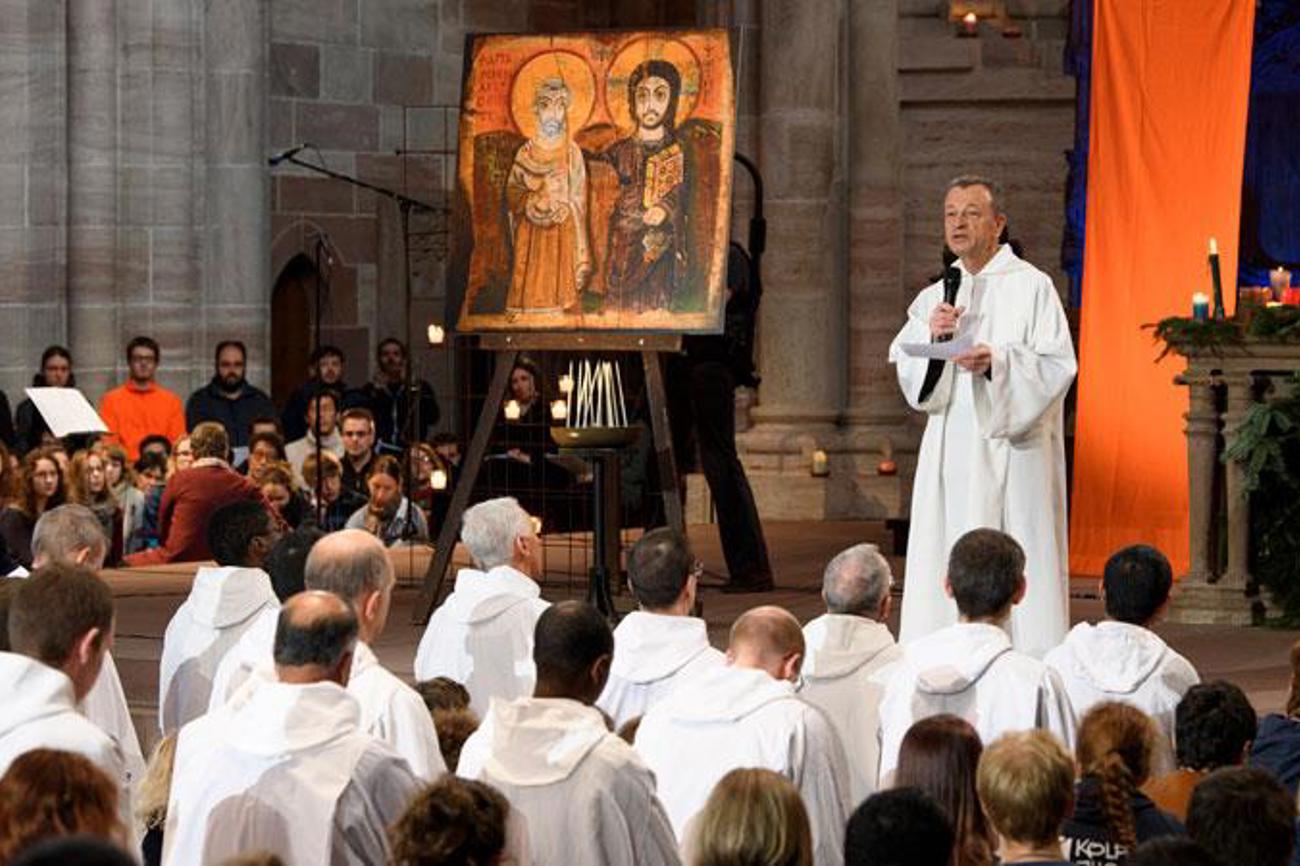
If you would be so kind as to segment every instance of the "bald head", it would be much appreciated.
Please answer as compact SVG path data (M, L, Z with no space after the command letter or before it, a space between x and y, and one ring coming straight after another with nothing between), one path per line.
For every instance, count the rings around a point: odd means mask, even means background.
M307 559L304 572L304 581L307 589L330 592L355 603L363 594L384 590L394 579L394 571L383 544L376 536L359 529L346 529L326 535L313 545Z
M798 676L805 648L803 635L798 620L784 608L773 606L760 606L744 613L732 624L727 655L730 664L736 667L760 669L777 679L793 680Z
M358 636L358 620L350 605L337 595L330 592L307 590L292 597L281 607L274 642L274 659L280 681L296 683L330 681L346 685L350 670L352 653Z

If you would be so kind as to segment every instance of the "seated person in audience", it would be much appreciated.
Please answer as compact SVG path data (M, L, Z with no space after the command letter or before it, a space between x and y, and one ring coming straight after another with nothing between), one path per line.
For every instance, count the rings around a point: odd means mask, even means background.
M276 417L276 410L269 396L246 380L246 346L239 340L224 340L217 344L214 361L214 375L209 383L191 394L186 405L185 419L187 428L192 430L202 422L215 422L226 427L233 449L249 445L249 431L254 419L264 417Z
M461 538L475 566L459 570L453 591L432 614L418 645L413 670L418 681L444 675L465 685L471 697L470 708L482 718L492 697L508 700L532 694L534 683L533 658L533 631L538 618L549 604L541 599L536 577L541 574L541 544L528 514L511 498L499 498L480 503L465 511L462 521Z
M459 474L461 467L462 457L459 439L451 432L439 432L430 439L430 443L436 455L449 472L449 486L453 486Z
M500 790L526 820L531 862L595 866L610 864L679 864L676 838L655 792L655 779L630 746L609 731L601 713L591 705L604 687L614 648L613 636L602 614L583 602L565 601L548 608L537 621L533 654L538 678L533 696L493 701L483 724L462 748L457 774L464 778L479 779Z
M1189 835L1224 866L1286 866L1291 863L1295 844L1296 803L1277 779L1264 770L1251 767L1233 767L1217 770L1196 786L1188 809L1187 828Z
M169 479L160 504L159 519L160 546L128 556L124 559L128 566L142 566L173 562L203 561L213 557L207 544L205 528L211 514L224 505L241 500L257 502L268 510L272 510L256 485L230 468L228 439L223 426L212 422L198 424L189 436L196 460L191 468L179 470ZM278 516L273 515L278 527L283 525Z
M453 490L451 483L451 473L436 454L432 446L425 443L418 443L409 448L404 459L409 460L412 474L412 490L409 496L428 518L431 529L431 535L440 529L448 511Z
M135 858L120 846L99 837L86 835L56 837L34 844L10 862L10 866L64 866L74 862L80 866L136 866Z
M1251 749L1249 764L1269 771L1286 787L1291 796L1295 797L1300 779L1300 641L1295 641L1290 650L1290 684L1283 713L1271 713L1261 719Z
M426 788L415 797L390 832L393 866L427 866L431 864L456 864L460 866L496 866L503 862L507 839L507 822L511 806L500 793L487 784L446 775Z
M945 587L956 603L960 621L906 645L896 672L891 676L881 703L881 777L883 781L893 769L902 737L915 720L944 712L957 714L971 723L986 743L1007 731L1043 727L1072 743L1075 718L1059 676L1036 659L1012 649L1006 627L1012 607L1022 600L1026 592L1024 551L1012 537L993 529L976 529L960 537L950 553Z
M1209 851L1191 838L1174 836L1157 837L1139 845L1126 862L1126 866L1224 866Z
M154 452L145 452L134 464L136 486L144 498L144 509L141 525L133 535L133 540L128 554L146 550L158 546L158 514L168 472L168 459ZM187 438L183 440L188 449L189 443Z
M170 460L176 456L192 458L192 451L185 454L178 454L182 442L187 440L187 436L183 435L175 441L175 446L168 437L158 434L149 434L140 441L139 454L140 458L151 453L161 456L165 460ZM183 465L175 468L189 468Z
M803 659L804 639L797 620L783 608L768 606L748 610L732 624L726 664L685 682L645 713L635 737L635 746L658 780L658 792L680 839L690 819L702 809L713 787L728 771L740 767L764 767L794 779L809 812L817 866L832 866L843 861L843 826L850 804L847 762L840 740L823 713L797 696L795 686Z
M85 756L107 774L119 787L117 808L124 827L130 825L131 816L129 783L121 750L109 735L79 712L77 705L90 691L102 667L105 654L112 645L114 608L111 589L88 568L54 563L37 570L11 593L7 622L10 652L0 653L0 693L5 694L6 710L0 717L0 772L6 771L20 755L39 748L69 751Z
M126 348L129 376L124 384L105 393L99 403L99 414L110 432L110 440L122 445L131 459L139 458L143 441L151 435L159 436L169 443L177 441L188 430L179 396L156 383L155 376L161 357L158 342L146 336L137 336L130 341Z
M346 689L360 705L360 728L392 747L421 779L432 781L445 771L432 720L419 694L380 664L371 647L386 628L395 578L393 567L384 548L372 537L361 531L345 530L324 537L310 548L303 578L307 590L331 592L348 602L355 612L359 630ZM269 613L264 611L223 659L213 680L212 709L227 702L249 678L274 679L272 661L274 634Z
M1105 702L1097 705L1084 716L1079 726L1076 756L1079 778L1075 791L1074 810L1061 831L1066 859L1083 866L1122 864L1139 843L1161 835L1183 835L1185 831L1177 819L1156 807L1139 789L1148 780L1158 732L1155 722L1129 703Z
M461 683L444 676L438 676L430 679L416 682L415 688L424 701L427 708L431 713L440 710L468 709L470 705L470 694Z
M934 798L943 810L954 832L953 866L992 866L996 859L997 840L989 825L980 803L977 787L977 773L983 748L975 729L965 720L949 713L923 719L914 724L903 738L893 785L902 788L915 788Z
M146 546L143 534L146 505L145 495L136 485L135 473L128 460L124 448L117 444L99 445L99 451L103 457L107 482L118 506L122 511L123 554L136 552Z
M210 701L213 678L223 656L255 622L259 614L278 612L279 603L262 563L279 535L269 513L259 503L242 499L215 510L206 529L208 544L217 565L199 567L188 595L166 626L159 665L159 728L165 736L206 712Z
M23 459L21 483L18 498L0 512L0 535L11 557L25 568L31 568L33 559L32 538L36 523L46 510L62 505L65 498L64 475L50 448L40 448L27 454Z
M684 535L665 527L645 533L628 552L628 584L640 607L623 618L614 631L615 651L606 688L595 705L610 717L616 730L654 705L683 681L726 663L723 654L709 644L705 621L692 615L695 604L699 566Z
M829 562L823 574L822 597L828 612L810 621L803 630L807 653L802 672L804 681L800 696L823 710L836 729L848 755L852 803L858 803L875 791L879 770L879 706L886 678L902 652L885 624L890 612L892 576L888 562L873 544L859 544L842 551Z
M466 742L480 727L480 719L467 707L433 710L431 714L441 752L448 772L453 773L458 771L461 753Z
M256 432L249 437L247 457L244 463L236 469L256 483L260 483L262 474L267 467L277 462L286 462L285 446L281 437L273 432Z
M811 866L813 854L809 819L797 788L783 776L766 769L733 769L718 782L701 812L694 818L683 847L689 854L684 859L691 866Z
M370 410L363 407L354 407L344 411L340 417L340 432L343 442L344 453L342 457L342 487L368 497L366 481L375 458L375 419Z
M126 842L127 830L120 818L118 785L99 766L81 754L45 748L36 748L17 757L0 779L0 863L12 864L18 856L38 842L65 836L93 836L119 846Z
M1222 767L1242 765L1248 757L1257 726L1257 716L1245 694L1236 686L1224 680L1192 686L1179 702L1175 715L1176 771L1148 783L1143 790L1158 807L1184 821L1194 787L1211 772Z
M277 461L265 466L260 474L259 487L262 494L289 528L296 528L308 517L311 507L304 493L300 491L288 463Z
M358 510L367 506L368 497L342 485L342 462L330 452L321 452L319 464L314 454L308 455L303 464L304 479L313 517L321 528L329 532L344 528L349 518Z
M1076 714L1080 717L1096 704L1105 701L1125 701L1139 708L1157 721L1162 738L1157 765L1161 774L1173 768L1174 711L1182 695L1200 679L1192 665L1150 630L1168 607L1173 577L1168 559L1156 549L1145 545L1134 545L1116 552L1105 564L1101 590L1107 618L1095 625L1083 621L1072 628L1062 644L1049 652L1043 661L1060 674Z
M349 391L344 379L345 357L341 349L331 345L323 345L313 350L308 364L309 379L296 388L290 396L281 415L284 434L287 442L302 438L310 427L305 418L309 398L323 390L333 391L339 399L335 406L342 412L341 400Z
M859 805L848 820L845 837L845 866L950 866L955 837L950 825L940 807L927 794L912 788L896 788L875 794Z
M106 470L106 461L102 452L92 449L84 449L76 452L71 459L68 475L67 500L87 508L95 515L106 538L110 540L105 562L111 567L119 563L123 552L124 515L109 485Z
M43 417L30 397L24 397L15 408L16 439L13 451L20 456L55 439ZM40 371L33 376L32 387L76 388L72 357L68 349L59 345L50 345L41 354Z
M292 468L295 478L302 483L302 465L307 456L317 452L317 426L320 431L319 449L341 457L344 453L342 438L338 431L337 426L340 398L337 392L330 390L321 390L309 399L306 405L306 432L302 437L289 441L285 448L286 457Z
M1033 863L1039 866L1070 866L1071 861L1062 859L1059 836L1063 823L1072 810L1074 791L1074 763L1069 753L1055 736L1043 730L1007 733L986 747L979 763L977 781L979 798L989 822L1001 840L999 855L1002 863Z
M386 337L378 343L376 357L377 369L373 379L355 389L348 398L354 405L367 407L375 421L377 438L382 450L388 453L401 453L411 442L424 440L430 428L436 425L440 416L440 411L432 385L415 375L408 384L407 375L410 358L405 344L393 337ZM409 419L408 387L413 387L418 392L417 419Z
M428 541L429 536L427 521L422 511L403 494L403 467L399 461L388 455L380 455L372 463L367 481L369 495L367 505L355 511L345 524L346 528L364 530L379 538L387 547L406 542Z
M296 866L326 866L337 863L377 864L389 862L387 827L398 819L421 785L403 758L360 728L361 708L344 686L348 681L358 634L358 620L349 604L331 592L307 591L291 598L280 611L274 642L275 678L253 681L242 698L191 722L179 731L165 830L163 862L173 866L209 864L253 850L265 850Z
M76 505L64 505L47 511L37 523L33 536L34 566L38 569L55 564L87 567L96 572L102 568L107 551L107 541L95 516L86 508ZM125 772L124 785L131 786L144 770L143 753L121 681L112 653L106 651L100 671L90 690L80 702L78 710L112 739L122 754Z

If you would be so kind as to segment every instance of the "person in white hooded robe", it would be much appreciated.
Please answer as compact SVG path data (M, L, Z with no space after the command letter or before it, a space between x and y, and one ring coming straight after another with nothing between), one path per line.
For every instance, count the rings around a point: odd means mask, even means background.
M348 603L331 592L307 591L290 598L281 609L274 645L276 679L253 678L227 705L184 726L178 734L164 834L163 866L203 866L253 851L266 851L295 866L368 866L389 861L388 827L395 823L421 786L406 762L385 744L360 730L361 709L346 689L358 634L358 621Z
M633 743L657 779L659 794L679 839L686 839L689 822L704 806L713 787L730 770L742 767L768 768L789 778L802 795L811 826L816 866L837 866L842 863L844 826L851 806L847 764L842 743L822 711L797 696L795 686L804 656L804 640L797 620L785 609L767 605L747 611L732 624L726 664L685 682L644 714Z
M346 689L360 703L361 729L385 742L403 757L421 780L432 781L446 771L432 719L421 697L415 690L382 666L371 647L385 631L395 579L394 568L380 539L362 530L339 530L320 539L310 548L303 577L307 589L334 593L352 605L359 622L359 632ZM261 622L243 636L232 653L240 669L235 679L243 682L226 701L232 701L253 679L275 679L272 658L274 635L269 642Z
M462 747L457 775L486 782L502 792L527 823L528 855L535 864L674 866L680 863L675 835L656 793L654 777L631 747L609 731L599 710L591 706L605 684L614 648L613 636L601 613L585 603L570 600L550 607L538 620L533 648L538 680L532 697L493 700L483 724Z
M885 624L890 612L892 576L888 562L873 544L860 544L842 551L829 562L824 572L822 596L828 611L803 627L807 656L803 664L801 697L823 710L837 732L848 756L851 802L858 804L875 792L879 769L879 706L887 679L902 652Z
M231 503L215 510L207 526L207 541L218 566L200 566L187 598L176 611L165 629L159 667L159 726L164 737L207 711L211 696L213 678L223 656L255 622L260 612L278 613L279 603L267 573L260 567L276 538L276 527L262 503L244 500Z
M470 709L481 718L488 712L490 698L510 699L531 695L535 679L532 652L533 630L548 603L542 600L535 576L541 572L541 543L528 514L514 498L504 497L482 502L464 512L461 536L475 566L459 570L453 591L430 618L417 648L414 664L415 679L423 682L442 675L463 684L470 695Z
M1012 610L1025 596L1025 555L1019 544L1007 534L991 529L976 529L958 539L951 552L944 585L956 604L962 621L905 645L903 655L889 680L880 706L881 742L880 783L888 783L896 766L902 739L915 721L946 712L966 720L976 729L982 742L990 743L1006 732L1043 727L1072 748L1077 720L1059 675L1039 660L1013 649L1006 627Z
M1132 704L1154 719L1161 731L1161 741L1154 759L1155 775L1175 769L1174 743L1175 717L1178 704L1189 689L1201 681L1194 667L1150 629L1168 607L1173 578L1170 563L1160 551L1145 545L1134 545L1120 550L1109 558L1104 569L1101 591L1107 619L1094 625L1083 621L1073 628L1062 644L1047 654L1043 661L1061 676L1075 712L1080 718L1098 703L1114 701Z
M693 556L686 538L670 528L659 528L644 534L628 552L628 584L640 608L626 615L614 630L614 654L607 683L595 705L610 717L616 731L670 693L674 687L696 675L725 663L724 655L709 644L705 621L690 614L695 606L698 577L702 567Z
M1068 323L1051 279L998 241L1006 223L997 184L980 177L961 177L950 183L945 200L945 241L958 260L950 270L961 281L953 304L944 303L944 282L933 283L918 295L888 353L906 401L927 416L914 481L900 630L900 641L907 643L957 621L957 612L938 581L952 543L969 529L987 527L1005 531L1026 545L1029 585L1025 603L1014 610L1009 627L1015 648L1040 658L1063 638L1068 626L1068 574L1066 496L1062 403L1077 369ZM910 356L903 346L943 340L954 335L972 338L973 346L951 362Z

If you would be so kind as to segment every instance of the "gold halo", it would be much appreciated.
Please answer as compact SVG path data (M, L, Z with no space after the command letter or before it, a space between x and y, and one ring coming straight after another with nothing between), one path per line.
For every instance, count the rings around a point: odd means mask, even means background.
M593 110L595 99L595 74L585 60L573 52L551 50L535 56L522 65L515 74L511 90L511 113L516 126L526 138L533 139L537 132L537 120L532 107L537 85L548 79L560 78L568 86L571 96L567 113L568 134L570 138L585 126Z
M643 62L656 59L670 62L679 72L681 79L681 90L678 99L675 122L678 127L690 116L698 98L700 87L700 63L694 52L681 40L652 36L634 38L621 48L610 65L606 83L606 103L613 122L624 135L631 135L636 129L628 99L628 81L633 71Z

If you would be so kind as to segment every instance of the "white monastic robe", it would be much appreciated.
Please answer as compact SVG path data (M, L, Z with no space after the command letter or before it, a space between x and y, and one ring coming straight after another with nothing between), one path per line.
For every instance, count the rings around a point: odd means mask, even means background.
M959 623L905 645L903 656L890 678L881 703L881 782L886 782L896 767L901 741L914 722L946 712L963 718L975 728L984 744L990 743L1006 732L1042 728L1058 736L1069 749L1074 743L1075 716L1059 676L1041 661L1013 649L1005 629L987 623Z
M530 860L537 864L566 864L572 866L674 866L679 863L676 839L666 813L655 793L655 779L630 746L608 731L600 711L572 700L523 697L511 701L493 700L483 725L464 743L457 772L461 777L481 780L501 791L526 821Z
M804 683L799 696L821 709L834 727L847 755L852 804L858 804L875 792L879 769L879 707L886 681L902 651L885 625L860 616L828 613L809 622L803 629L806 647L802 671Z
M725 664L725 655L709 644L705 621L696 617L676 616L636 611L623 618L614 631L614 653L606 686L595 705L612 719L616 730L645 711L664 697L678 684L705 671Z
M810 818L816 866L838 866L843 863L843 834L851 803L845 755L837 734L820 710L796 696L793 683L777 680L759 670L724 665L685 682L644 714L634 745L658 781L658 791L679 840L685 841L686 824L702 809L716 783L732 769L753 767L770 769L787 777L799 790Z
M130 711L118 671L111 653L106 651L100 671L91 690L83 697L78 710L113 740L122 755L125 788L129 790L143 777L146 765L139 739Z
M198 568L189 595L166 626L160 663L159 696L159 726L166 736L208 710L216 670L224 655L255 622L258 615L266 610L278 616L279 605L268 576L261 568L219 567Z
M361 710L355 699L335 683L323 682L301 685L261 681L248 684L231 703L186 725L179 732L164 834L163 863L169 866L202 866L255 850L270 851L294 866L370 865L388 862L390 852L385 829L397 820L421 786L404 760L383 743L359 730Z
M1132 704L1156 720L1161 730L1163 739L1157 766L1166 771L1176 769L1173 750L1175 711L1184 694L1201 680L1193 666L1153 632L1141 626L1104 620L1095 625L1080 623L1071 630L1064 642L1045 657L1044 662L1060 675L1077 716L1081 719L1091 707L1101 702L1117 701Z
M208 711L215 711L231 699L253 673L258 670L266 673L274 680L272 655L279 614L279 608L264 608L254 616L248 627L220 659L212 679Z
M125 827L133 826L130 789L123 756L119 746L108 734L78 711L73 683L63 672L21 654L0 651L0 688L4 709L0 713L0 775L7 771L14 760L28 751L44 748L72 752L85 756L121 785L119 792L119 813Z
M536 622L549 603L541 600L538 583L506 564L483 572L469 567L459 570L453 591L431 617L418 646L414 664L415 678L422 682L442 675L463 684L471 695L470 708L481 718L486 715L491 697L510 700L532 694L536 670L532 659L533 635Z
M929 395L921 396L929 361L904 355L900 344L930 342L929 315L944 296L941 282L925 288L908 309L908 319L888 352L907 402L929 416L918 456L912 499L900 637L904 644L958 621L957 609L942 587L953 542L970 529L989 527L1006 532L1021 544L1027 556L1028 595L1013 612L1010 630L1015 648L1040 658L1063 639L1068 627L1068 573L1066 495L1062 404L1077 368L1067 320L1051 279L1003 246L979 274L973 276L959 263L962 279L955 305L965 308L958 331L992 347L991 375L972 375L948 361Z

